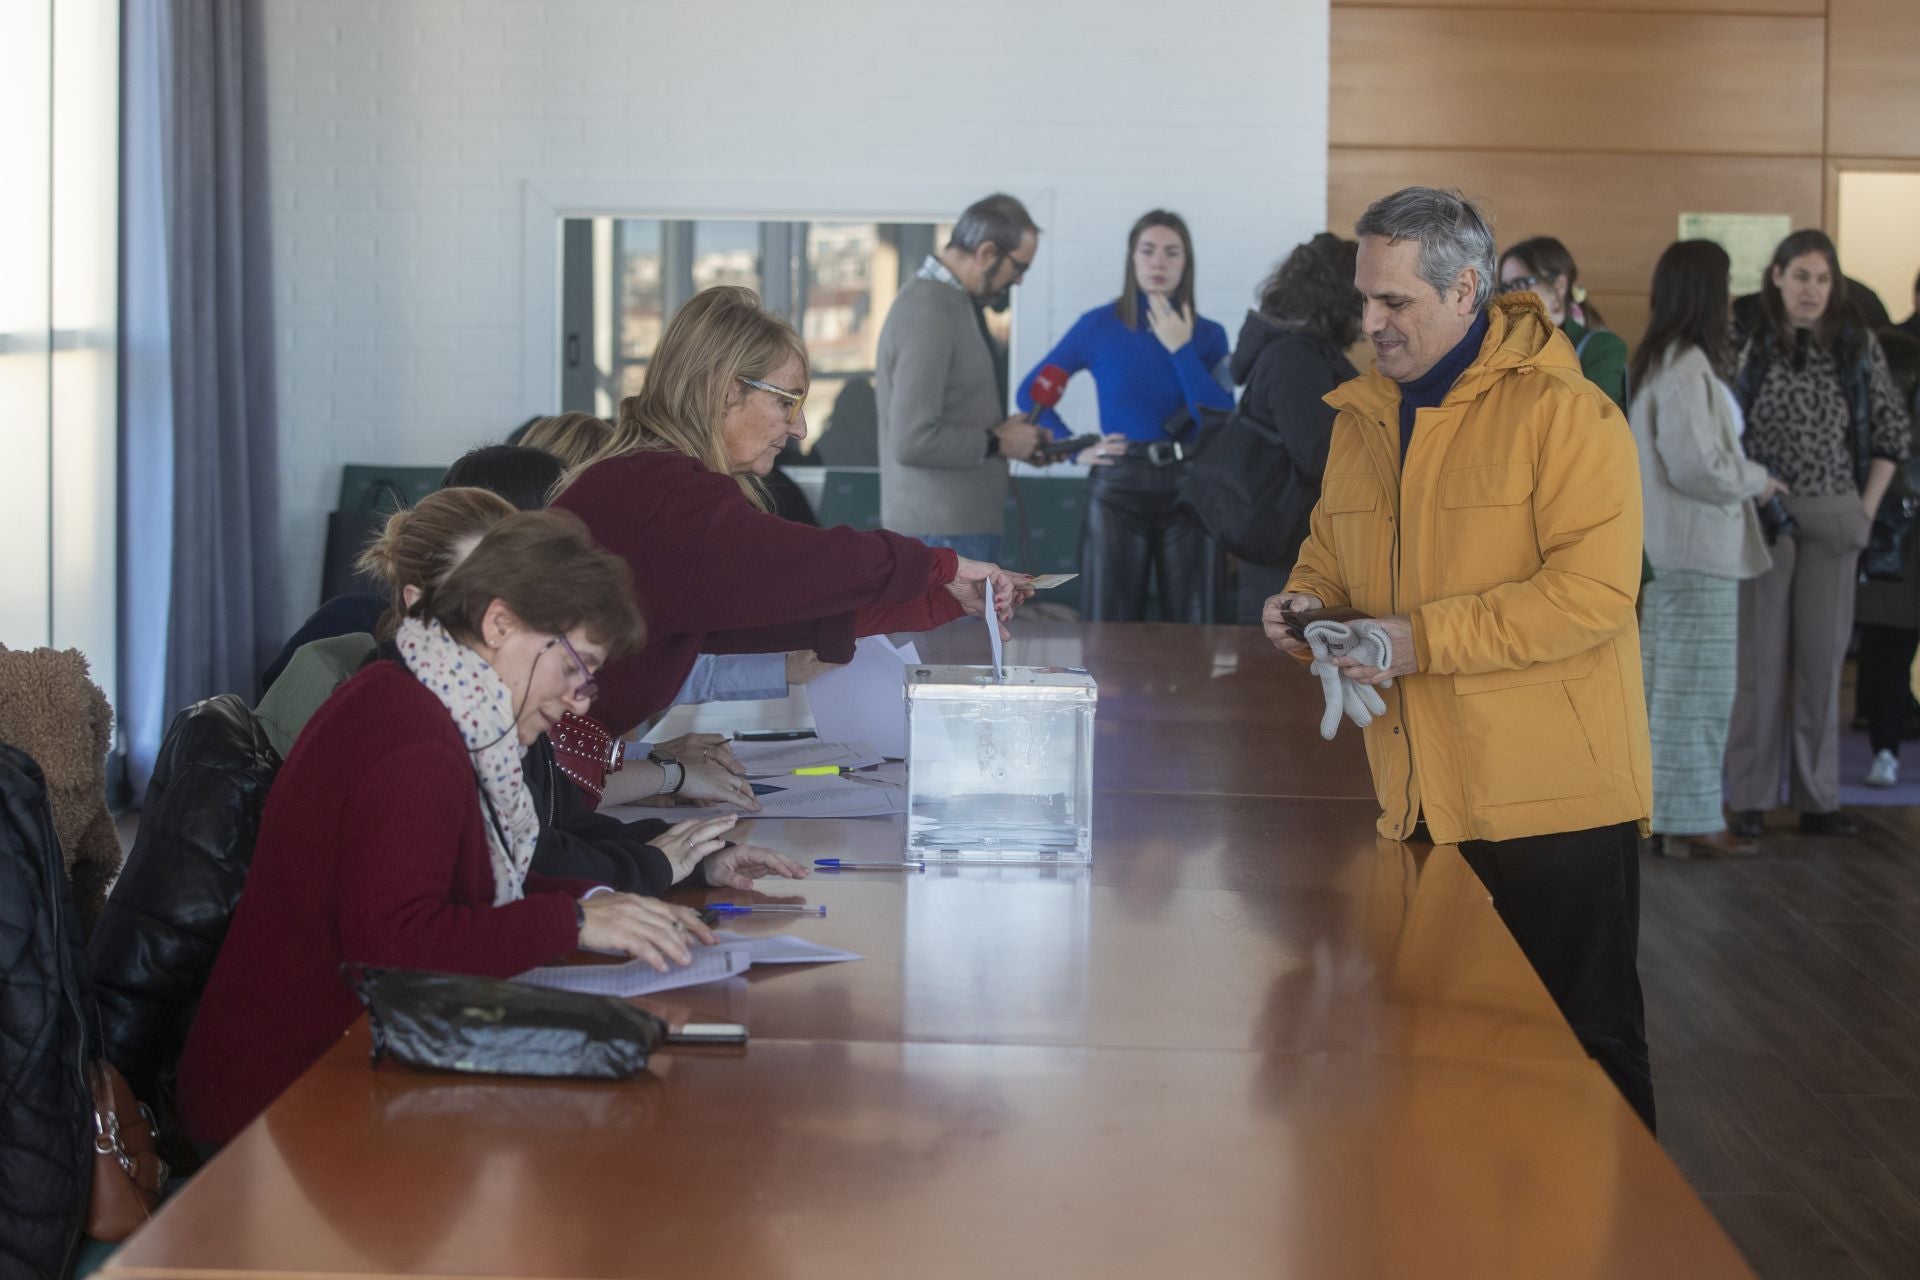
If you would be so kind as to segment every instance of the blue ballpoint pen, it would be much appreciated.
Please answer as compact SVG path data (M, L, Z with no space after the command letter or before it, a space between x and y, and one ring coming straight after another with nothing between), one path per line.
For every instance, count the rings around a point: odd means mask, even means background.
M745 905L724 903L708 905L705 910L718 916L731 916L755 914L786 914L791 915L826 916L827 910L826 905L770 904Z
M926 870L924 861L866 862L833 858L815 859L814 865L819 868L837 870Z

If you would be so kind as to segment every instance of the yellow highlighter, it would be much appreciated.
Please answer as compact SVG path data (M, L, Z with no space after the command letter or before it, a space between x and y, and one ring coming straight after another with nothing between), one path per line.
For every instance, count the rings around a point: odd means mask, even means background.
M837 776L847 771L841 766L831 765L797 768L791 771L792 776Z

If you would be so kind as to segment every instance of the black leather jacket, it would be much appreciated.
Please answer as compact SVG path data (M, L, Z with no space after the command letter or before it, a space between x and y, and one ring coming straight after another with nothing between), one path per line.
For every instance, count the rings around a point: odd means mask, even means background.
M79 935L42 774L31 758L14 747L0 745L0 994L0 1171L0 1275L64 1276L70 1273L87 1212L93 1156L90 1089L87 1082L89 997Z

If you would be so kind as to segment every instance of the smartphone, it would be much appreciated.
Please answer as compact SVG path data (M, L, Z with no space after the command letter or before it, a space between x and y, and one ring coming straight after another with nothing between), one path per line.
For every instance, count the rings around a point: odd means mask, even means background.
M1051 461L1056 461L1073 455L1084 449L1100 443L1103 437L1097 434L1086 434L1063 439L1052 439L1042 442L1038 450L1039 455Z
M745 1025L734 1023L688 1023L677 1029L670 1029L665 1039L668 1044L708 1045L745 1045L748 1041L748 1030Z

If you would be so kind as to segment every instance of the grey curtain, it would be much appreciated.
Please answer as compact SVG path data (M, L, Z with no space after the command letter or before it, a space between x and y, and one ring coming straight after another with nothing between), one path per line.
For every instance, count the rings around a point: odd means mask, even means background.
M279 646L277 486L266 120L259 6L249 0L166 0L161 7L169 33L161 128L173 433L172 541L165 688L167 715L207 695L231 692L254 698L258 671Z

